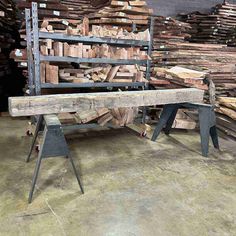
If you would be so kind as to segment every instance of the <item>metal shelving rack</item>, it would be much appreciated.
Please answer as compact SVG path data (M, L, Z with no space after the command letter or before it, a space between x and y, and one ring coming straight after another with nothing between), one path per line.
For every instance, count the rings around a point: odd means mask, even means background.
M120 87L137 88L148 89L148 84L144 82L122 83L111 83L107 82L89 83L61 83L57 84L41 83L40 76L40 62L46 61L49 62L53 62L84 63L109 64L116 65L146 65L146 79L150 80L150 67L151 63L149 59L145 60L122 60L103 58L79 58L69 57L47 56L40 55L39 44L40 40L47 39L51 39L56 41L92 44L106 44L121 47L141 47L146 50L149 57L151 57L153 32L154 23L153 18L151 18L150 27L150 33L151 37L150 41L145 41L126 39L119 39L95 37L81 36L72 36L59 33L54 33L40 32L38 26L38 8L37 3L33 2L32 5L32 9L25 9L26 30L27 48L29 84L30 95L40 95L42 89L47 88L47 89L58 88L111 88Z

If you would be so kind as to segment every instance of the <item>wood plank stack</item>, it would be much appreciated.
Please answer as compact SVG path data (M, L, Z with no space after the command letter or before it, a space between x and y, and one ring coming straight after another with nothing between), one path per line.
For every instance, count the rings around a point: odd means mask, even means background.
M89 16L90 20L90 24L105 25L124 27L129 30L132 30L132 24L136 24L137 28L147 28L149 21L148 23L149 16L153 14L153 10L149 8L148 8L147 4L145 0L126 0L118 1L112 0L108 6L101 9L101 10L96 13Z
M166 78L166 77L161 68L165 67L164 62L161 66L157 61L156 59L159 58L158 52L161 51L165 50L165 47L168 43L173 42L175 43L180 42L185 42L185 39L189 38L191 35L190 36L191 26L187 23L181 22L170 17L156 16L154 18L153 42L152 65L153 76L151 79L151 84L156 88L171 88L180 87L175 84L171 83Z
M102 108L97 108L99 109L94 109L86 111L86 110L79 112L75 113L74 116L77 124L85 124L91 122L96 122L101 126L105 126L108 122L115 126L119 127L123 127L133 123L135 118L138 114L138 108L116 108L112 109Z
M152 54L153 62L153 66L158 68L159 67L170 68L176 66L180 66L185 68L197 70L206 72L209 76L207 77L214 82L216 87L216 94L222 96L236 96L236 48L230 48L225 45L205 44L190 43L186 42L185 43L173 42L166 42L166 44L160 45L159 49L154 49Z
M15 65L9 58L10 51L14 48L15 44L16 34L15 36L16 29L15 25L16 21L15 16L15 6L12 0L0 0L0 102L0 111L5 111L7 108L7 102L9 93L17 95L20 89L21 92L21 87L18 91L19 84L23 81L19 77L16 70Z
M197 70L192 70L177 66L176 66L169 69L163 68L155 68L154 71L155 72L157 77L162 79L167 80L172 84L173 84L177 85L175 87L177 88L182 87L191 87L200 89L208 91L208 85L204 83L205 78L206 80L207 75L205 72L195 71Z
M156 16L154 18L154 25L153 40L153 44L154 48L159 48L159 46L166 42L183 42L187 39L191 37L191 34L192 28L190 24L179 21L170 17Z
M236 4L232 4L225 1L223 2L225 3L219 4L212 8L211 13L207 14L203 14L198 12L194 12L189 14L180 14L180 18L188 23L190 23L193 28L192 36L191 38L191 42L202 43L208 43L227 44L228 40L229 40L229 36L232 32L232 28L236 27L235 26L236 20Z
M68 9L65 5L61 4L61 1L59 0L49 0L51 1L43 0L25 0L23 1L18 1L17 3L17 7L20 11L21 9L21 18L24 19L24 12L25 8L27 8L31 9L31 3L33 2L37 2L38 4L38 18L42 20L42 19L47 18L53 18L68 19L69 17Z
M10 0L1 0L0 3L0 78L10 74L11 72L9 62L9 53L15 42L15 34L14 36L15 24L14 5L12 1Z
M230 136L236 139L236 98L234 97L219 97L218 100L218 106L216 110L218 113L217 118L218 128L225 133Z
M88 0L60 0L61 4L62 4L68 8L68 12L70 20L71 19L77 19L89 14L95 13L102 8L109 4L109 1L94 1L93 4Z
M117 66L105 65L107 66L92 67L94 68L84 69L63 69L59 70L59 79L61 82L82 83L92 83L103 82L122 83L143 82L147 82L145 78L144 77L144 73L139 66L131 65ZM48 82L52 84L50 76ZM47 83L47 78L46 81Z

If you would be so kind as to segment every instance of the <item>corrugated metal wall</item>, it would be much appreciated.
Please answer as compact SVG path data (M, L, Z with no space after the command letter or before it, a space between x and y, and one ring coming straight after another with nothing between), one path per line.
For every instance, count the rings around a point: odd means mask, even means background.
M147 0L150 8L151 6L154 10L155 14L166 16L174 16L179 13L184 12L188 13L194 11L198 11L205 12L209 11L210 8L219 3L223 3L223 0ZM231 0L227 2L233 3L236 3L236 0Z

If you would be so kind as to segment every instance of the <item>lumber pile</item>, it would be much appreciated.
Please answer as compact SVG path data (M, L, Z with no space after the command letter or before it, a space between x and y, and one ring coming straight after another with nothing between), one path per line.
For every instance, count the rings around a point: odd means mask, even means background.
M57 84L61 82L76 83L98 83L100 82L119 83L147 82L144 76L144 71L141 70L147 69L140 66L130 65L115 66L107 65L101 65L96 67L92 67L86 66L79 69L76 69L72 67L68 68L65 68L65 65L61 66L61 70L59 66L47 63L41 63L41 82L46 83Z
M208 86L204 81L206 78L207 74L205 72L195 71L197 70L192 70L177 66L176 66L169 69L165 68L155 68L154 71L155 72L157 77L162 79L164 80L168 80L171 84L175 84L176 88L183 87L191 87L200 89L204 90L208 90Z
M225 45L207 44L202 44L183 42L185 43L173 42L166 42L158 48L154 49L152 53L153 65L153 69L155 72L155 67L159 67L170 68L176 66L202 71L208 74L208 79L214 82L216 89L216 96L236 96L236 65L236 48L230 48Z
M113 66L109 65L105 65L105 66L94 67L86 69L60 69L59 72L59 79L61 82L80 83L95 83L99 82L122 83L143 82L147 82L145 78L144 77L144 72L140 70L144 69L143 68L139 66L131 65ZM58 83L58 79L53 81L51 76L47 76L47 64L46 66L46 80L42 82L57 83ZM50 65L49 68L51 67Z
M26 0L24 1L18 1L16 6L21 12L21 18L24 19L24 12L25 8L31 8L31 3L33 2L37 2L38 4L38 15L39 19L50 18L54 18L69 19L68 8L64 5L62 4L60 0L49 0L51 1L43 0Z
M1 0L0 3L0 78L8 75L11 74L11 71L9 63L9 53L15 42L14 29L15 31L15 23L14 6L13 2L10 0Z
M84 124L94 121L92 122L97 122L100 126L104 126L108 123L110 123L115 126L119 127L123 127L133 123L135 118L138 114L138 108L117 108L111 109L103 108L99 108L97 109L93 109L91 110L78 112L74 114L75 119L77 124Z
M162 52L168 44L168 43L173 42L173 43L184 42L185 40L186 39L190 37L191 26L187 23L182 22L172 18L171 17L155 16L154 19L153 41L152 60L152 69L153 73L151 79L151 85L156 88L174 88L179 87L175 84L172 84L166 79L162 69L165 68L164 60L162 64L158 63L157 65L157 60L159 57L158 51Z
M187 23L179 21L173 18L169 17L158 16L154 16L154 24L153 39L153 43L154 49L159 47L163 45L163 43L170 42L183 42L187 39L191 37L191 33L192 29L191 25Z
M81 43L75 44L71 44L60 42L54 42L50 41L50 44L48 40L47 39L46 44L40 46L40 50L42 55L46 56L50 55L51 56L68 57L89 58L97 58L120 59L126 59L145 60L149 59L149 58L146 51L144 51L140 50L140 47L134 47L124 48L112 46L106 45L108 44L96 45L88 45Z
M236 4L229 3L225 1L221 4L219 4L212 8L211 12L207 14L203 14L198 12L194 12L189 14L180 14L180 18L188 23L190 23L193 28L192 35L190 41L193 42L200 43L227 44L228 40L229 40L229 36L232 32L232 30L235 26L236 20L235 15L236 17Z
M217 118L218 128L225 133L230 136L234 138L236 138L236 98L234 97L220 97L216 100L218 101L218 105L216 109L217 113Z
M88 0L61 0L60 3L68 8L69 19L77 19L89 14L95 13L102 8L109 4L109 1L94 1L92 2Z
M57 64L51 64L41 63L41 81L49 83L58 84L60 81L65 82L81 83L106 82L125 82L129 83L134 82L145 82L144 75L146 68L141 66L134 65L116 66L104 65L106 66L96 65L92 65L86 64L86 67L78 69L72 67L69 63ZM80 43L75 44L71 43L55 41L48 39L41 42L40 49L42 55L47 56L72 57L81 58L95 58L126 59L145 60L150 59L148 56L146 51L142 51L142 48L138 47L128 47L124 48L111 46L106 44L98 45L91 45ZM118 29L113 29L113 31L108 31L106 27L98 26L94 26L90 32L89 30L88 19L84 18L83 23L72 26L72 24L63 30L54 30L53 26L51 23L56 21L49 20L45 20L42 22L40 31L54 33L62 33L67 35L94 36L110 37L122 39L133 39L146 41L150 40L150 35L149 30L143 31L145 32L131 33ZM16 49L11 55L11 57L20 62L26 60L26 51Z
M148 8L147 4L145 0L127 0L119 1L111 0L107 7L105 7L100 10L96 13L89 16L90 20L90 24L95 25L93 24L100 25L121 26L126 28L127 29L132 30L132 25L134 24L139 28L147 28L148 26L149 20L148 22L149 16L153 14L153 10L149 8Z
M124 127L134 123L134 121L138 114L138 108L118 108L112 109L102 108L98 108L96 109L84 110L79 112L73 113L62 113L58 114L58 117L63 124L87 124L92 122L94 125L94 123L99 125L100 126L104 126L108 124L108 123L113 125L112 126L120 127Z

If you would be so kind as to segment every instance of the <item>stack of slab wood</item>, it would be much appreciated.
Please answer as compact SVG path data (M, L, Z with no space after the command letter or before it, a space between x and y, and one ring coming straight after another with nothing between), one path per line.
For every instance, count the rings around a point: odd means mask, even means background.
M219 4L212 8L211 12L207 14L203 14L198 12L194 12L189 14L180 14L181 19L186 21L186 22L190 23L193 28L191 42L202 43L213 43L226 44L229 40L229 36L232 32L232 28L236 27L235 26L236 20L236 4L229 3L225 1L223 2L225 3Z
M236 97L220 97L217 99L218 105L216 111L218 112L217 119L218 128L222 131L224 132L231 137L235 138L236 140Z
M94 1L93 3L89 0L60 0L61 4L62 4L68 8L68 12L70 20L71 19L77 19L89 14L95 13L103 7L105 7L108 3L109 5L109 1Z
M103 8L96 13L89 16L90 20L90 24L117 26L121 26L124 27L129 30L133 30L132 29L133 24L135 24L138 29L142 28L147 28L149 23L149 17L153 14L153 10L148 7L146 1L144 0L126 0L118 1L112 0L108 5L108 6Z
M26 8L30 9L31 7L31 3L33 2L37 2L38 4L38 18L41 19L45 18L45 17L49 18L53 18L68 19L69 17L68 9L67 6L63 5L60 0L49 0L51 1L43 0L26 0L22 1L18 1L16 6L17 6L18 9L21 10L21 16L23 20L24 18L24 11Z
M158 67L154 68L154 73L158 79L165 80L169 81L172 86L172 88L191 87L200 89L204 90L208 90L208 86L205 81L207 77L207 73L195 70L187 69L182 67L176 66L171 68L170 69L161 67L159 69Z
M190 24L176 20L176 19L169 17L157 16L153 16L154 21L153 40L153 45L154 49L164 45L163 44L163 43L170 42L183 42L187 39L191 37L191 34L192 28Z
M167 42L162 44L159 48L154 49L152 55L154 72L156 67L160 67L169 68L176 66L180 66L185 68L197 70L205 72L208 74L208 79L213 81L216 87L216 95L223 96L236 96L236 48L230 48L225 45L207 44L202 44L183 42L182 43L176 42Z
M15 9L13 2L10 0L0 0L0 78L10 74L11 72L9 62L9 53L15 42L15 37L14 33L15 29L15 13L14 9Z

